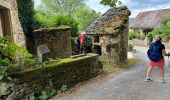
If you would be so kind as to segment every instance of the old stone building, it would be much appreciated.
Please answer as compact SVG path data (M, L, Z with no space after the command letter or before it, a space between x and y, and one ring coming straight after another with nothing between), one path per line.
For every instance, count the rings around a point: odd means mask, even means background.
M95 52L101 55L101 60L113 64L118 65L126 61L127 60L127 56L128 38L128 21L130 14L130 13L129 9L125 6L121 6L113 10L113 9L108 10L106 13L101 16L101 18L100 18L93 23L85 30L86 32L86 34L91 35L93 38L93 48Z
M140 12L137 16L134 21L130 26L130 31L135 32L146 35L150 32L153 31L154 28L159 28L161 27L161 23L163 19L170 17L170 8L168 9L161 9L152 11Z
M25 38L24 33L19 20L18 15L18 11L17 4L16 0L0 0L0 36L7 36L11 37L12 41L12 42L16 43L21 46L25 47Z

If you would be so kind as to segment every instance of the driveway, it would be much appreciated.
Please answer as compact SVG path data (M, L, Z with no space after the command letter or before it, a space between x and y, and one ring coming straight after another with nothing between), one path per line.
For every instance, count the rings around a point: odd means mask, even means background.
M168 65L168 63L165 67L165 73L166 71L165 77L166 83L162 83L160 82L159 69L157 68L154 69L151 78L154 80L151 82L144 82L145 74L145 72L147 68L147 57L146 52L147 48L141 47L135 47L135 48L138 52L133 54L135 55L134 56L141 59L141 61L137 64L133 66L134 67L128 70L124 71L123 71L115 75L112 75L108 78L103 81L99 81L97 80L89 82L78 87L69 92L64 95L55 96L50 100L170 100L170 79L169 75L170 71ZM166 56L166 63L170 60Z

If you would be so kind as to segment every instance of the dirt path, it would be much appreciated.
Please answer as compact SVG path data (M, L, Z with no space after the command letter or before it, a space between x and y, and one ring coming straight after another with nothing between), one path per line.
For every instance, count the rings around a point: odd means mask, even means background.
M170 96L170 79L169 75L170 71L168 67L166 66L166 71L165 77L166 83L161 83L160 80L159 73L159 69L155 68L151 77L153 80L153 82L144 82L146 67L147 69L147 61L146 48L140 47L135 47L136 50L141 52L135 53L134 52L134 56L139 58L142 60L132 68L127 71L121 72L119 74L110 76L110 77L106 79L102 79L105 81L99 81L96 79L94 79L85 84L78 87L72 91L69 92L64 95L61 95L53 97L51 100L169 100ZM165 60L168 61L168 59Z

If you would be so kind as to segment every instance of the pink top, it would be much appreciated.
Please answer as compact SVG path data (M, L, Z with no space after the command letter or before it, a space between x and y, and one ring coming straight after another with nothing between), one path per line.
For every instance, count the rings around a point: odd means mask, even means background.
M84 41L84 34L82 34L78 37L80 38L80 43L83 43Z

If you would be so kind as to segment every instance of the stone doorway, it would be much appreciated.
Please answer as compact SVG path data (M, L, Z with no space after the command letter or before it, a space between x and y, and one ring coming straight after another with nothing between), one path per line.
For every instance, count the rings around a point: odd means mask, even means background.
M11 33L12 33L11 27L11 23L10 10L2 6L0 6L0 36L7 36L12 37Z
M4 31L3 33L4 29L3 20L2 14L2 11L0 9L0 36L3 36Z

